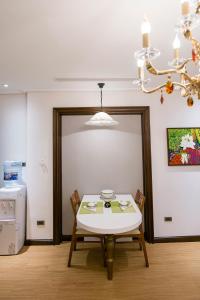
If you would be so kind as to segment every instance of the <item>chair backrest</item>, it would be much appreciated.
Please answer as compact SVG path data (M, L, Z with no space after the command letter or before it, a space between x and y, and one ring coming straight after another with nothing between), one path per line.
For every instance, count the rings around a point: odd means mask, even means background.
M138 189L134 198L135 201L139 208L141 212L143 212L145 200L145 197L139 189Z
M81 201L80 197L78 191L78 190L75 190L74 193L77 200L79 207L81 203Z
M75 190L72 194L72 196L70 198L73 211L74 215L75 219L76 217L76 215L81 202L80 197L77 190Z

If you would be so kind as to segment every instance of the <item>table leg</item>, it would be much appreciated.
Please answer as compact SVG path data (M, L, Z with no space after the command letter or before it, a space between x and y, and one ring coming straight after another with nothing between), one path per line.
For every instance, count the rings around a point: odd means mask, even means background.
M114 239L113 235L107 235L106 238L106 255L107 271L107 275L109 280L112 280L113 276L113 262L114 246Z

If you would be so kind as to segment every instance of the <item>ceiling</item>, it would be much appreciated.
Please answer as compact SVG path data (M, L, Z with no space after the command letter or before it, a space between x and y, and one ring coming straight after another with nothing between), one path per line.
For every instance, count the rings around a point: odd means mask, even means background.
M9 87L5 89L1 88L0 93L9 92L55 90L96 89L96 82L103 81L107 83L107 88L120 89L126 89L133 88L132 80L136 75L136 67L134 57L134 51L141 48L141 39L140 26L145 12L152 25L151 40L152 46L161 50L162 55L154 63L160 67L165 67L173 55L172 44L174 37L174 27L180 14L180 0L153 1L143 0L65 0L0 0L0 37L1 41L0 54L0 83L8 83ZM186 55L190 57L190 52ZM185 51L190 50L186 47Z

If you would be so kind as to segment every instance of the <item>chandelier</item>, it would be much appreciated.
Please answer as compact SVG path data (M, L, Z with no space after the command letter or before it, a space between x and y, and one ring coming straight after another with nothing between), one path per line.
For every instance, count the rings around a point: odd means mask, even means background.
M175 27L176 33L175 38L173 43L174 55L173 61L169 63L169 69L163 70L159 70L153 65L151 61L160 55L160 51L150 46L150 38L151 26L147 18L145 17L141 27L142 37L142 49L135 52L135 57L137 61L138 73L138 79L132 83L138 84L143 92L149 94L160 90L161 94L160 102L164 103L163 91L170 95L175 89L180 89L181 96L187 98L187 105L191 107L194 103L193 96L197 96L200 100L200 74L198 68L198 74L194 75L190 75L188 71L189 65L193 63L196 66L200 67L200 42L192 36L192 30L200 24L200 0L181 0L181 16L177 26ZM144 65L149 73L155 75L166 75L167 77L165 82L151 89L146 89L144 85L147 81L144 75ZM180 57L180 42L179 35L183 34L184 38L191 43L191 57L186 58L184 59ZM172 78L176 74L179 79L173 82Z

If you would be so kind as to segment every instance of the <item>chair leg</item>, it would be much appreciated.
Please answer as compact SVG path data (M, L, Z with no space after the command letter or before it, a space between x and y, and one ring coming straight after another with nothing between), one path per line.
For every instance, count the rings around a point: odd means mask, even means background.
M148 257L147 254L146 247L144 239L144 237L145 236L141 235L140 240L140 242L142 245L144 255L146 266L147 267L149 267Z
M142 244L140 240L139 241L139 248L141 252L142 250Z
M114 237L114 256L115 258L116 248L117 239L115 239Z
M77 249L77 238L75 236L74 245L74 251L78 250Z
M103 255L103 259L104 267L106 267L106 255L105 250L106 252L104 241L104 237L102 237L101 240L101 246Z
M72 266L71 265L72 254L74 249L75 243L75 241L76 239L74 235L72 237L72 241L71 242L69 255L68 262L68 267Z

